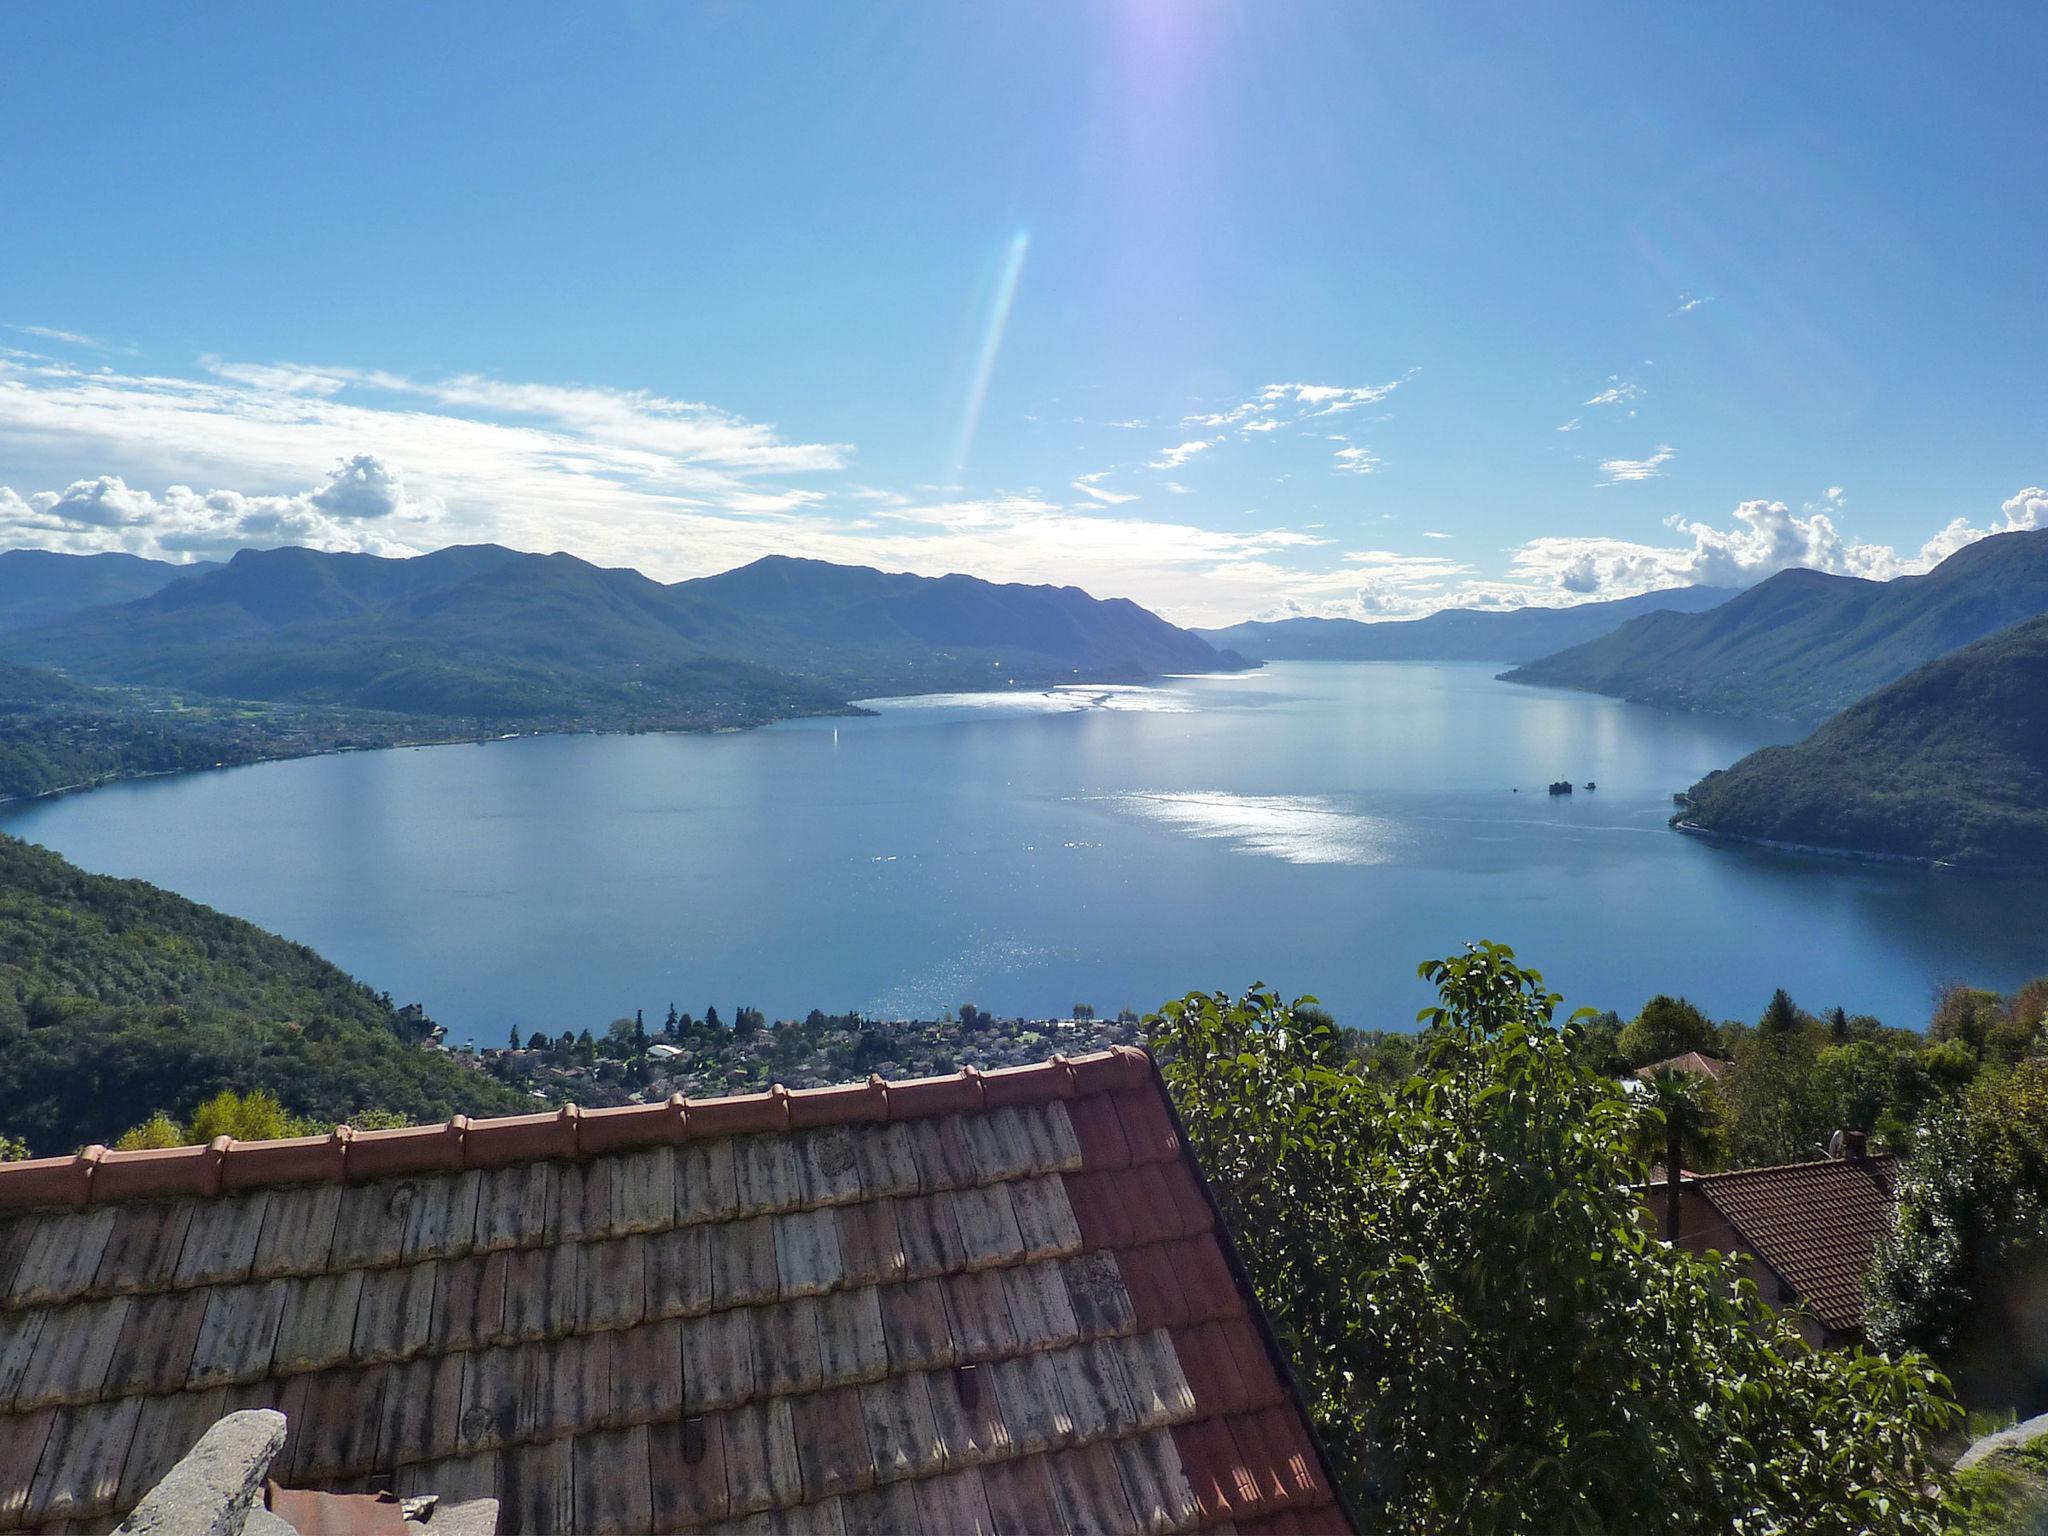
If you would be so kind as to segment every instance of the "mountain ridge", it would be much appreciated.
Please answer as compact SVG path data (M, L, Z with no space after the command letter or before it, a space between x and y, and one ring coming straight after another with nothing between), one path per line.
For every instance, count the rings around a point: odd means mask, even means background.
M1076 588L992 583L964 575L930 578L774 556L716 575L665 585L630 569L601 567L567 554L532 554L473 544L402 559L288 548L240 552L222 567L135 600L82 611L0 638L8 658L102 683L185 689L212 696L512 721L581 720L594 713L648 725L751 724L787 715L841 712L855 695L1077 681L1134 681L1172 671L1238 669L1247 664L1125 599L1099 600Z
M1676 824L1683 829L1733 839L1991 869L2048 867L2048 616L2033 618L1927 663L1838 713L1802 742L1764 748L1692 785Z
M1258 660L1465 660L1527 662L1609 632L1641 613L1666 610L1703 611L1732 599L1740 589L1684 586L1629 597L1554 608L1531 606L1504 610L1448 609L1417 619L1374 622L1307 617L1273 621L1246 621L1230 627L1194 630L1210 643Z
M2048 529L1994 535L1964 547L1926 573L1879 581L1797 568L1783 570L1718 607L1699 614L1658 613L1638 617L1609 634L1504 673L1509 681L1581 689L1668 707L1816 722L1929 661L2048 611Z

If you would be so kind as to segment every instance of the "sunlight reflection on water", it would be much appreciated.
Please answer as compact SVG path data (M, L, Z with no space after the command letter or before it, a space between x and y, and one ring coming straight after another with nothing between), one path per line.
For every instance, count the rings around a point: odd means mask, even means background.
M1260 796L1221 792L1142 792L1113 798L1119 807L1151 821L1196 837L1227 840L1239 851L1268 856L1297 864L1371 865L1391 862L1398 841L1394 822L1348 810L1326 797L1300 795Z

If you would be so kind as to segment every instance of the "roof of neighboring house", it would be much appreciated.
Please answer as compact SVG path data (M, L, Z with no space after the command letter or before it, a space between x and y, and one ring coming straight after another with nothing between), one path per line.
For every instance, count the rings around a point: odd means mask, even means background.
M1698 1051L1690 1051L1636 1069L1634 1075L1646 1082L1662 1072L1671 1071L1695 1074L1718 1080L1731 1070L1731 1064Z
M1344 1528L1320 1458L1148 1056L1121 1048L1068 1062L912 1081L516 1117L294 1140L49 1159L0 1167L0 1531L65 1521L109 1526L226 1411L277 1406L292 1430L271 1474L289 1486L501 1499L501 1531L880 1530L1296 1531Z
M1703 1195L1757 1257L1786 1282L1822 1323L1840 1332L1861 1330L1864 1317L1864 1280L1878 1236L1894 1220L1895 1159L1885 1156L1849 1157L1684 1177L1683 1189Z

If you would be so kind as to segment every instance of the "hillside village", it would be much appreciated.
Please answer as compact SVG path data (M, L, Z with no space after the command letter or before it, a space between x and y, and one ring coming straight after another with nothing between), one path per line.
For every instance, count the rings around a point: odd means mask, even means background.
M814 1009L801 1020L769 1020L757 1009L741 1007L726 1021L714 1006L700 1019L674 1010L650 1025L643 1014L615 1020L601 1037L589 1030L550 1038L535 1032L516 1047L449 1049L505 1084L526 1090L539 1100L601 1108L662 1101L677 1093L693 1097L760 1091L778 1082L793 1089L844 1083L876 1074L893 1079L932 1076L971 1066L988 1071L1140 1042L1139 1016L1127 1008L1112 1018L1098 1019L1090 1005L1077 1005L1067 1019L998 1018L968 1003L933 1020L882 1020L855 1013L829 1015Z

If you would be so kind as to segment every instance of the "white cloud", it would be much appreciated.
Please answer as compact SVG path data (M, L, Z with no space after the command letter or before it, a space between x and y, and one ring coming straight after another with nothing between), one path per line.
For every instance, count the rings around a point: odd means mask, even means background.
M1578 430L1582 424L1580 418L1574 417L1565 423L1558 426L1555 430L1560 433L1566 433Z
M1180 467L1193 457L1207 450L1210 445L1207 440L1189 440L1177 446L1160 450L1160 457L1150 462L1148 467L1160 470L1172 470Z
M1605 478L1600 484L1607 485L1644 481L1660 476L1664 465L1675 457L1674 450L1667 445L1659 445L1649 457L1642 459L1613 458L1601 461L1600 468Z
M2048 525L2048 490L2030 486L2003 502L2000 515L1981 528L1972 525L1967 518L1957 517L1923 545L1919 562L1920 568L1930 568L1968 544L1995 534L2036 529Z
M251 496L232 490L196 491L184 485L170 485L161 498L112 474L74 482L62 490L23 494L0 486L0 540L85 553L115 549L168 559L226 557L241 548L294 544L318 549L404 555L420 551L370 525L396 518L425 523L440 515L439 503L410 495L399 469L373 454L359 454L337 466L319 487L293 494Z
M1362 475L1371 473L1380 466L1381 460L1366 448L1352 444L1343 439L1333 439L1347 444L1333 453L1335 468L1340 471Z
M1453 537L1450 533L1432 530L1424 530L1422 537L1438 540L1447 540Z
M10 327L13 331L41 339L100 352L113 352L121 349L82 333L47 326L23 324Z
M1105 488L1099 483L1108 476L1109 471L1100 471L1077 477L1072 483L1074 488L1099 503L1110 506L1125 504L1140 499L1136 494L1119 492Z
M1582 403L1592 407L1627 404L1639 398L1642 392L1639 385L1628 381L1611 380L1609 386Z
M1693 311L1714 301L1710 296L1681 294L1675 313L1682 315Z
M1190 487L1177 481L1170 480L1163 482L1163 488L1170 493L1180 495L1189 495L1194 493Z

